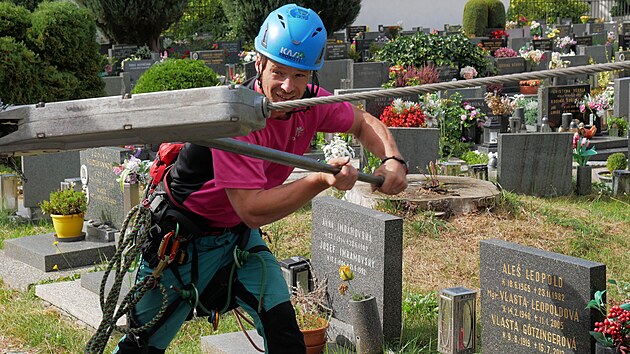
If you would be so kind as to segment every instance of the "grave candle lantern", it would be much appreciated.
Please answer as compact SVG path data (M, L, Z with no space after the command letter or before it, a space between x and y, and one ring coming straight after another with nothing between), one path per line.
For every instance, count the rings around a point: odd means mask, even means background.
M440 353L447 354L472 354L475 350L476 326L476 291L471 290L463 287L454 287L440 290L439 295L438 343L438 349Z
M501 125L500 121L501 117L499 116L489 116L484 124L483 129L483 136L484 146L497 146L498 140L498 136L501 131Z

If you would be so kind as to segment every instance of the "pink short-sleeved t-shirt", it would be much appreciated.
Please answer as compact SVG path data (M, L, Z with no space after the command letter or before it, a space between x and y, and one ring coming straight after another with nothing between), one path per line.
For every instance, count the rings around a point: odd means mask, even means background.
M225 192L225 188L250 189L270 189L284 183L294 168L258 159L213 149L212 154L214 166L214 179L208 181L198 190L190 194L183 203L186 208L210 220L212 226L221 227L234 226L242 221L232 207ZM354 120L353 109L349 103L338 103L334 104L318 105L306 111L292 114L288 120L268 119L265 128L235 139L262 146L299 155L303 155L309 147L315 132L345 132L349 130ZM320 87L318 96L327 96L331 94Z

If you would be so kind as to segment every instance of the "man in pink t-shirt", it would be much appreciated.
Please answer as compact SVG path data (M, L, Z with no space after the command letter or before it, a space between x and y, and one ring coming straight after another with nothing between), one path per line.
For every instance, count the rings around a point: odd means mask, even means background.
M134 353L144 349L146 353L163 353L181 326L193 310L189 301L182 301L182 288L201 294L199 300L208 308L217 304L216 297L221 297L220 306L228 302L224 309L240 306L253 317L258 333L263 337L267 353L305 353L305 348L302 335L297 325L288 290L276 259L268 250L260 234L259 227L276 221L292 213L321 192L331 187L341 190L350 190L357 181L358 172L346 157L333 159L327 162L341 169L337 174L315 173L284 185L293 168L257 159L186 143L169 175L169 187L172 198L185 212L194 215L198 228L203 230L185 246L186 261L178 265L173 264L163 272L160 281L168 290L168 301L172 309L161 323L137 336L124 336L115 352ZM322 66L326 40L326 31L320 17L311 10L290 3L274 11L265 20L255 41L257 53L256 66L258 75L248 86L263 94L273 103L331 94L309 81ZM304 154L316 132L349 132L360 140L364 147L382 159L383 163L373 174L385 177L380 191L387 194L398 194L406 188L406 164L387 128L375 117L347 103L339 103L286 111L273 111L264 128L237 139L250 143L300 155ZM159 310L162 298L159 289L148 292L136 305L131 316L134 327L149 322ZM259 262L252 258L235 270L236 277L230 287L232 298L226 299L219 296L225 292L216 279L234 264L235 249L256 253L265 261ZM154 266L145 258L139 268L137 282L152 273ZM266 282L261 284L263 266L266 271Z

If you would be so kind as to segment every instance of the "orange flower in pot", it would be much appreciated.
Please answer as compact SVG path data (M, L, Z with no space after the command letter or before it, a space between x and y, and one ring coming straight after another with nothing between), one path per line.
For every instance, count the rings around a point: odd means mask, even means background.
M539 86L540 86L541 82L541 80L523 80L519 82L520 90L521 94L537 94Z

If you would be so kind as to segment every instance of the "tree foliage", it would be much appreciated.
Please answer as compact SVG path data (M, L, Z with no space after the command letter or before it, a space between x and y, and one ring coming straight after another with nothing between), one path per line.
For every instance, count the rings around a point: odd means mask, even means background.
M230 32L230 25L221 0L188 0L188 5L183 16L166 31L164 35L177 39L191 38L200 33L212 33L215 39L225 39L233 37Z
M93 13L99 26L107 36L119 43L142 45L147 44L153 52L159 51L159 37L163 30L167 29L182 16L189 1L184 0L145 1L139 0L77 0Z
M16 40L20 41L25 39L27 30L31 25L31 13L26 8L7 2L0 2L0 37L6 36L15 38Z
M224 8L234 32L241 34L247 40L253 40L258 33L262 23L269 13L279 7L286 4L292 3L309 8L319 14L329 34L344 28L353 23L358 15L361 8L361 0L347 0L342 2L335 0L263 0L259 1L237 0L223 0Z
M32 13L43 0L10 0L10 2L16 5L21 6L27 9Z
M551 21L562 18L571 18L574 23L579 23L579 17L589 13L590 9L590 5L586 2L570 0L562 0L546 1L542 3L534 2L527 0L511 0L506 17L510 20L516 21L520 15L525 16L528 20L547 19Z

